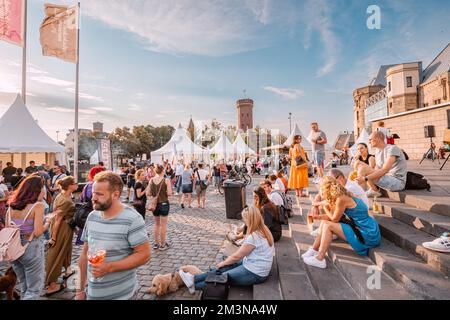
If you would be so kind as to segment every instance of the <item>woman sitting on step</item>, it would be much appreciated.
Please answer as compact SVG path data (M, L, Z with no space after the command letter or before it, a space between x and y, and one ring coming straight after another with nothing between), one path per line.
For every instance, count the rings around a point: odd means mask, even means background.
M223 261L217 264L216 268L219 272L228 274L230 285L235 286L249 286L263 282L268 278L272 266L274 250L274 242L270 231L264 223L262 216L257 208L253 207L243 209L242 217L247 227L244 241L240 249ZM204 290L207 273L195 275L180 270L179 275L192 294L196 290ZM212 272L217 271L213 268Z
M328 176L323 178L322 182L320 186L320 191L323 197L329 204L323 207L328 216L332 217L330 221L326 220L324 216L313 212L313 220L324 220L321 224L318 235L315 240L313 246L308 249L302 256L305 263L309 265L321 268L326 268L325 256L332 241L333 234L348 242L357 253L361 255L367 255L369 249L380 245L381 237L379 227L375 219L368 214L368 207L362 200L355 197L332 177Z

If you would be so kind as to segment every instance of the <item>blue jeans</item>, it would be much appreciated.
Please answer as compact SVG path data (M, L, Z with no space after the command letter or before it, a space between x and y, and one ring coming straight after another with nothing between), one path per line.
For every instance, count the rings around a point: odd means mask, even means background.
M17 276L20 283L21 297L22 300L37 300L40 296L44 287L45 268L44 249L44 244L42 236L41 237L35 238L31 241L24 254L18 259L12 262L13 269ZM22 244L26 243L22 239Z
M219 269L220 274L228 274L230 285L235 286L248 286L264 282L268 277L262 277L251 272L244 267L242 261L238 262L238 263ZM195 290L203 290L205 286L205 281L208 273L194 275ZM215 268L210 271L215 273L216 269Z
M180 193L181 188L182 184L182 176L176 176L176 182L175 184L176 188L176 192L179 193Z

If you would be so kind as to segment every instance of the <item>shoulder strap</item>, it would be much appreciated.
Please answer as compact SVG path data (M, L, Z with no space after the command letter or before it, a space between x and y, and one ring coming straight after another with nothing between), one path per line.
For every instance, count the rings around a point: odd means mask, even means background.
M36 202L31 206L23 220L23 223L17 226L19 229L25 222L25 221L29 216L38 202ZM9 207L6 216L6 226L9 227L11 226L11 211L10 213L11 207Z

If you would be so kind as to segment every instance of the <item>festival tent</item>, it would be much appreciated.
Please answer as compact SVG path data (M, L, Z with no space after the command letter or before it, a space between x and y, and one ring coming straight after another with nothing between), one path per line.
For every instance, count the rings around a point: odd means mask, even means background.
M312 149L311 143L310 142L304 135L297 124L295 124L294 128L291 133L290 135L287 139L283 144L284 146L289 148L292 144L296 135L300 135L302 138L301 146L306 150L304 151L311 151Z
M199 160L201 159L203 161L207 160L209 156L208 150L194 143L189 137L186 130L180 124L174 133L169 141L163 146L159 149L151 153L151 158L152 162L157 163L162 163L166 159L172 162L182 158L186 161Z
M13 103L0 119L0 159L1 163L11 161L17 167L21 167L28 166L28 161L34 160L38 165L42 163L53 164L54 159L64 163L65 159L65 148L53 140L46 134L33 117L24 103L20 95L18 95Z
M233 149L234 153L238 156L244 157L247 155L256 155L256 152L249 147L245 142L241 135L238 133L235 140L233 144Z
M364 143L368 146L369 152L371 155L372 153L372 148L370 147L369 140L369 135L365 129L362 129L362 130L358 138L355 143L349 150L349 155L353 157L357 152L357 147L359 143Z
M216 144L210 149L211 155L215 154L215 155L219 157L220 158L215 160L225 159L226 160L233 159L234 155L234 147L232 143L231 143L226 135L225 131L222 131L222 132Z

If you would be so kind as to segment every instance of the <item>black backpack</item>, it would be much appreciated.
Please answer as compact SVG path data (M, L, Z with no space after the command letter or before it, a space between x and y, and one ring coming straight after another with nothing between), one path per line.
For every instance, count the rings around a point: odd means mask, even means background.
M206 278L202 296L202 300L228 300L229 286L230 286L228 274L224 273L220 273L219 271L209 271Z
M84 229L85 224L89 214L93 211L93 209L92 202L86 202L82 203L76 203L75 206L75 212L69 224L73 228L77 227L81 229Z
M430 185L424 177L423 175L416 173L408 171L407 174L407 178L405 188L407 190L421 190L426 189L430 192Z

